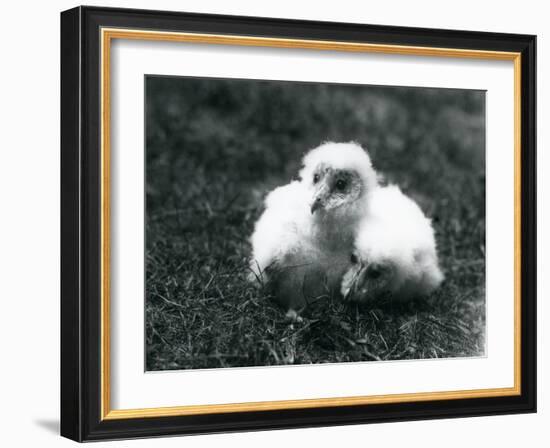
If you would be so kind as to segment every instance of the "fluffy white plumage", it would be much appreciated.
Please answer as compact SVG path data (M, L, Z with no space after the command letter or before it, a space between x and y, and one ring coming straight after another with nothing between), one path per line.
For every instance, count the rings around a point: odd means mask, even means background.
M359 145L353 142L347 143L341 143L327 142L308 152L303 159L302 168L299 174L303 185L308 186L316 168L322 165L327 165L334 169L347 170L356 172L360 176L365 188L364 192L371 192L378 184L378 177L373 167L369 156L365 150Z
M349 268L349 262L357 226L363 214L366 202L362 200L377 183L376 176L367 153L360 146L353 143L326 143L309 152L304 158L299 180L273 190L265 199L265 211L257 222L251 240L253 251L251 266L253 277L272 284L280 303L290 309L299 309L316 298L339 290L343 273ZM347 179L349 191L341 195L336 191L331 191L327 188L347 173L357 173ZM312 182L317 171L323 178L317 183ZM320 209L315 209L321 203Z
M370 196L367 213L360 224L355 242L354 263L344 276L341 291L344 297L357 301L365 301L384 293L391 293L393 299L406 299L429 294L442 283L443 275L438 264L435 239L432 224L414 201L402 193L397 186L378 187Z
M326 143L309 152L304 158L299 180L273 190L265 199L265 210L256 224L251 240L253 251L251 264L252 278L267 282L273 287L276 296L281 304L291 310L299 310L317 297L342 292L348 299L354 294L354 300L364 300L372 283L370 276L374 266L392 266L384 270L383 280L389 278L391 293L423 293L441 282L442 275L438 268L434 236L430 221L424 216L419 207L396 187L380 187L368 154L356 143ZM358 259L352 263L352 252Z

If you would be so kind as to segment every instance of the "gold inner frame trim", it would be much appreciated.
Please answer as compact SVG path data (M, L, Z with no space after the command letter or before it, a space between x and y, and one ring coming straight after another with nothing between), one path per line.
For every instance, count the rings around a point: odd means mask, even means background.
M102 28L101 33L101 229L101 402L101 420L193 415L274 410L296 409L390 403L511 396L521 394L521 199L521 53L463 49L378 44L298 39L268 38L248 36L149 31L134 29ZM514 387L499 388L344 397L270 401L204 405L126 409L111 409L110 326L110 140L110 49L112 39L122 39L263 47L373 53L436 57L448 57L513 61L514 65L514 280Z

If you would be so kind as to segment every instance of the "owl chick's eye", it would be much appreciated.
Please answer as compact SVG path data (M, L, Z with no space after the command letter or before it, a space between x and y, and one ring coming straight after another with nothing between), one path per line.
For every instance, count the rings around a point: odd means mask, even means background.
M379 279L382 274L382 267L375 264L372 264L367 271L367 274L368 278L373 279Z
M313 182L314 184L318 183L318 182L320 178L319 174L315 173L317 174L314 174L313 178Z
M336 188L341 191L345 189L347 185L347 182L344 180L341 179L336 182Z
M352 253L350 257L350 260L352 264L357 264L359 260L358 259L357 255L354 253Z

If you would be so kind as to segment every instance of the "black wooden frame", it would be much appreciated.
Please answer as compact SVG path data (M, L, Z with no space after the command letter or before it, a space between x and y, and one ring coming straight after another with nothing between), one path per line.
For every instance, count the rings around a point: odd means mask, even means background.
M524 35L288 20L90 7L79 7L61 13L61 370L61 435L79 441L217 432L303 427L532 412L536 411L536 126L536 36ZM100 27L113 27L303 39L342 41L517 52L521 52L521 230L521 395L497 397L304 409L115 420L101 420L100 359L100 117Z

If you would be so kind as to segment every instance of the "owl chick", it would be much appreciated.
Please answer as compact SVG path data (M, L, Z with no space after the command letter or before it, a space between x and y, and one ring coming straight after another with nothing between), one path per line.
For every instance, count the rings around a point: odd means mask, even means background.
M305 307L307 303L320 297L339 293L343 274L350 268L350 255L353 249L357 230L367 211L368 198L378 187L378 180L368 155L358 144L328 142L310 151L304 158L299 180L277 188L268 195L265 201L265 210L257 222L251 240L253 251L251 263L252 278L270 286L277 301L292 313Z
M358 229L354 247L350 260L352 265L342 278L341 292L345 300L363 302L375 299L388 294L394 299L403 300L428 295L439 286L444 277L439 267L434 232L431 222L412 199L403 194L397 186L378 187L370 197L367 212L363 217Z

